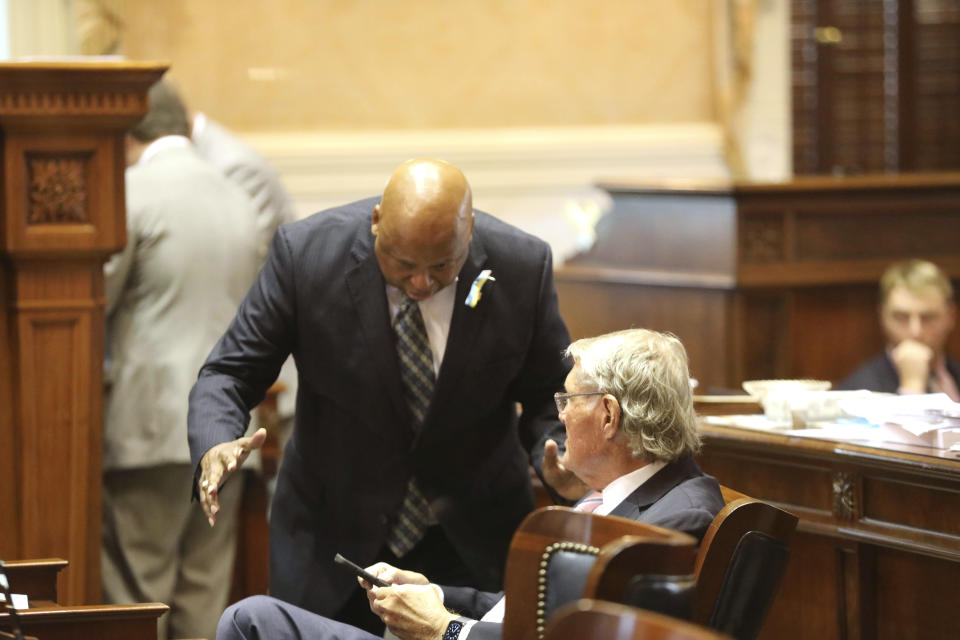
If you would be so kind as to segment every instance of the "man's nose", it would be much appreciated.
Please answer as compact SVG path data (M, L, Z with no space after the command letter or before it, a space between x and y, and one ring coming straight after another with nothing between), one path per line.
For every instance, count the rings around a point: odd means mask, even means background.
M414 274L411 278L411 284L416 288L420 290L426 290L430 288L434 281L428 271L422 271Z
M922 332L922 321L920 316L918 314L914 315L911 315L909 319L909 330L911 338L916 338L920 336Z

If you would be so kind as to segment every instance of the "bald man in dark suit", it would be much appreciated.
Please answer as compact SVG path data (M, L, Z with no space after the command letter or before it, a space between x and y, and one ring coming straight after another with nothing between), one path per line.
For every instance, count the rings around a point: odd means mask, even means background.
M547 483L571 498L583 493L586 487L555 463L563 432L552 400L569 368L562 355L570 339L558 311L550 249L544 242L473 208L470 187L459 169L437 160L410 160L392 174L381 197L351 203L279 228L260 276L203 369L191 395L189 429L194 463L198 465L198 494L213 523L218 487L266 434L243 438L249 410L260 401L287 355L293 353L299 376L295 428L284 454L271 515L271 594L305 609L377 630L383 626L369 611L363 590L331 560L339 552L366 566L378 561L398 563L454 584L498 589L511 533L534 505L528 470L531 462ZM422 316L434 385L419 416L411 407L402 375L396 330L400 315L416 307ZM426 524L398 544L418 493Z

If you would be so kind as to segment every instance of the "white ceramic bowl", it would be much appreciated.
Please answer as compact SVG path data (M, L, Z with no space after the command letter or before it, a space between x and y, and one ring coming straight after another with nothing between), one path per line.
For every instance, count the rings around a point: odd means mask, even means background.
M818 402L822 404L825 393L831 386L831 382L815 380L755 380L743 382L743 388L763 406L765 415L773 421L791 423L797 428L807 419L808 407L813 408Z
M755 380L745 381L741 384L744 390L758 401L762 402L768 394L772 393L808 391L822 391L830 389L832 385L830 381L806 379L773 379L771 380Z

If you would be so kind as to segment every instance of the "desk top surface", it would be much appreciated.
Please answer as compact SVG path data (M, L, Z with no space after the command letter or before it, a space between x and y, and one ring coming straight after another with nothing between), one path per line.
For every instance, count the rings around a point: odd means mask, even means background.
M892 441L885 438L885 434L878 432L871 434L869 426L852 429L849 425L815 424L813 428L798 429L761 427L762 415L734 415L730 416L706 416L701 421L701 431L707 441L718 440L745 446L786 449L796 452L806 452L812 455L824 455L914 467L960 474L960 451L951 449Z

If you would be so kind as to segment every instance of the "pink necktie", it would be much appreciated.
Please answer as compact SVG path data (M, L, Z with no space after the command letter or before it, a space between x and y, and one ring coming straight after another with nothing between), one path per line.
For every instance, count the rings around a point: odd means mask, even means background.
M603 501L601 492L595 491L581 500L574 508L578 511L585 512L592 512L600 506Z
M932 387L934 391L938 391L946 394L955 402L960 402L960 394L955 382L947 369L945 360L940 360L937 365L933 368L932 375Z

